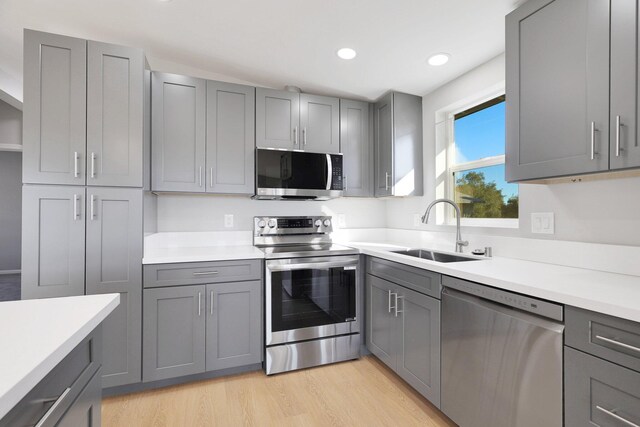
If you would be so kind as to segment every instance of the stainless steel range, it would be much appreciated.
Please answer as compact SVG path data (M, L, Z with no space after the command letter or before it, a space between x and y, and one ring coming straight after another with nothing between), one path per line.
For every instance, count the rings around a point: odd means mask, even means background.
M331 240L332 225L330 216L310 217L254 217L254 245L264 251L266 260L265 265L265 315L265 369L267 375L357 358L360 350L359 259L357 250L333 244Z

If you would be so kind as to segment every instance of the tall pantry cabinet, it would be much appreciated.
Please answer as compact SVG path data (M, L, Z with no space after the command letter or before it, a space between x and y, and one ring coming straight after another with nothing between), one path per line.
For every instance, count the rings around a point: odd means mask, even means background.
M150 71L142 50L28 30L24 31L24 101L22 261L22 297L26 299L109 293L121 293L120 305L103 324L104 344L103 387L112 387L141 381L141 334L143 223L143 194L148 185L150 86Z

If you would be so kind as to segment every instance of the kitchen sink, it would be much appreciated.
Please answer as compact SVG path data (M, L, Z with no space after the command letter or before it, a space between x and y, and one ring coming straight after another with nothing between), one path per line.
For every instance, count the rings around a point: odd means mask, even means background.
M411 249L407 250L391 251L391 252L395 253L409 256L433 261L445 263L455 262L472 261L477 261L482 259L480 258L475 258L447 253L429 250L421 249Z

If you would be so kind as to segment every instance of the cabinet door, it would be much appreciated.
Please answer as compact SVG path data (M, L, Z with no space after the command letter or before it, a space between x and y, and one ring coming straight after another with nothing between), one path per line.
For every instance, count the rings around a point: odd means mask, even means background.
M89 41L87 52L87 185L143 187L144 97L145 60L143 51L139 49Z
M339 112L340 108L340 104L339 99L331 97L305 94L300 94L300 134L301 141L300 148L306 151L325 153L340 153L340 137L339 124L340 116Z
M262 148L300 149L299 117L299 106L300 96L298 93L260 88L256 88L256 147Z
M565 346L564 369L565 390L564 388L565 422L565 427L593 426L612 427L640 425L640 373L630 370L596 357L581 352Z
M24 185L22 197L22 298L27 299L83 295L85 291L85 216L84 205L85 191L84 187L42 186L34 186Z
M100 376L100 370L93 377L62 417L55 424L56 427L76 427L80 426L97 427L101 427L101 404L102 396Z
M506 23L506 83L507 116L506 153L506 176L508 181L515 181L585 173L608 170L609 161L609 2L605 0L532 0L508 15Z
M369 197L373 196L373 152L369 132L369 104L365 102L342 99L340 103L340 143L343 155L344 169L344 195Z
M375 186L374 191L376 197L388 196L393 195L393 186L392 188L393 177L393 93L389 93L376 103L374 111L375 129Z
M610 169L622 169L640 166L640 146L638 140L638 123L640 119L640 111L638 105L640 69L638 67L639 51L640 45L638 41L638 1L612 0L611 5L611 87L610 91L611 113L610 122L611 126L610 139Z
M255 122L255 87L211 81L207 81L207 144L206 148L207 192L214 193L225 193L254 194L255 190L255 134L254 130Z
M143 356L143 378L145 382L200 373L205 371L205 285L189 286L149 289L144 291Z
M64 184L85 185L86 133L86 41L79 39L28 30L24 31L24 98L23 121L23 183Z
M161 73L152 74L152 191L204 192L206 97L206 81L199 79L177 75Z
M397 324L398 330L395 335L397 339L397 373L408 383L436 406L440 408L440 301L408 289L402 289L398 298L398 312L401 313Z
M143 231L142 226L142 204L143 192L139 189L87 187L86 263L86 294L120 293L121 303L103 324L104 348L118 348L118 351L105 351L102 374L104 388L141 381L141 366L142 258Z
M206 369L209 371L259 363L262 361L261 333L262 329L261 293L262 281L253 281L249 282L239 282L207 285L207 306Z
M367 290L366 294L367 302L366 306L367 348L377 357L394 370L396 369L396 362L394 338L394 333L396 333L394 311L392 304L394 301L394 284L367 274L366 282Z

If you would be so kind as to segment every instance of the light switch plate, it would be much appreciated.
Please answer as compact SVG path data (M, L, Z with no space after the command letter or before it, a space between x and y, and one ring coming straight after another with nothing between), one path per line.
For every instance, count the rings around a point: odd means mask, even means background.
M225 214L224 217L224 226L227 228L232 228L234 225L234 215L230 214Z
M535 234L555 234L554 213L552 212L546 212L544 213L531 213L531 232Z
M346 215L342 213L339 213L337 216L338 223L338 227L343 228L347 227L346 226Z

